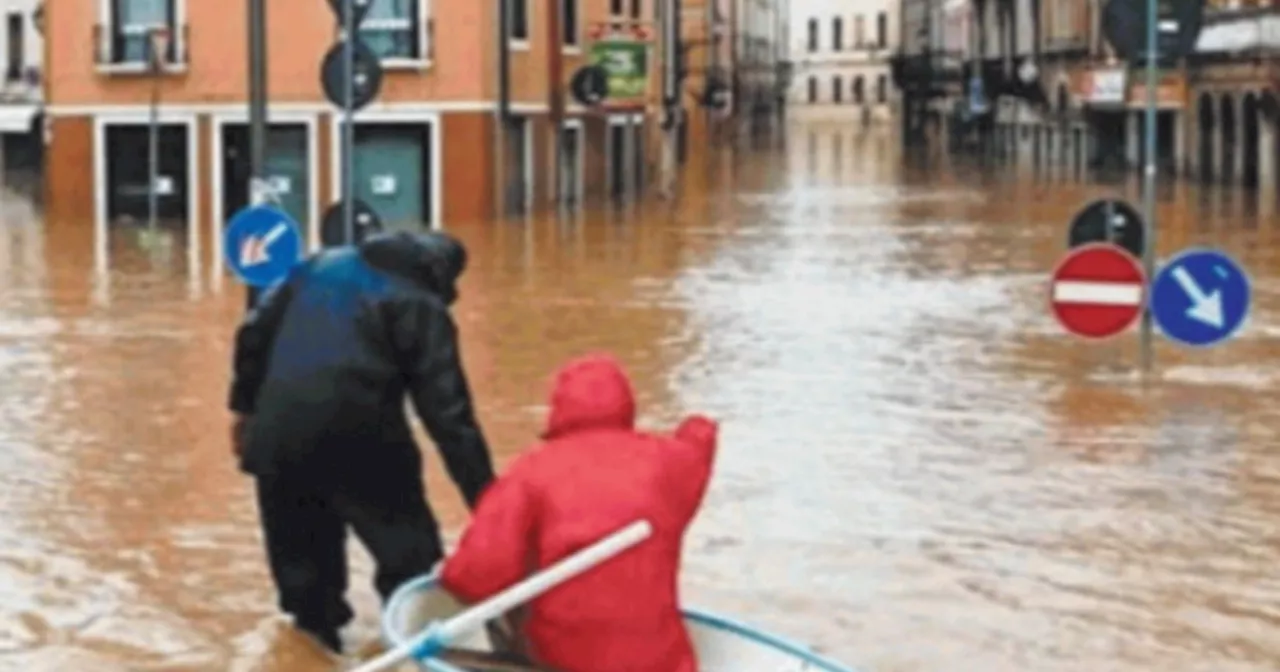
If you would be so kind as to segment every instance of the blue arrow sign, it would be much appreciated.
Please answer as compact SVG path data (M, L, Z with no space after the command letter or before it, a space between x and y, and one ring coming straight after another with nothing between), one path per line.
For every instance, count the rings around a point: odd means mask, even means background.
M300 229L288 214L278 208L269 206L256 206L243 209L232 218L224 232L224 254L229 268L246 284L256 287L268 287L284 279L301 258L303 247Z
M1192 347L1210 347L1230 339L1239 329L1248 315L1251 299L1251 283L1243 267L1226 254L1216 250L1204 248L1192 248L1179 253L1163 267L1152 282L1149 305L1154 320L1164 334L1173 341Z

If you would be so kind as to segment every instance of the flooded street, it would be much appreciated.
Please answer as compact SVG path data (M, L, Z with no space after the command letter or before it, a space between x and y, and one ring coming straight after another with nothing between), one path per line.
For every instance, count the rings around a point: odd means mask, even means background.
M718 472L686 549L685 600L807 642L849 664L876 671L1008 670L1014 672L1266 671L1280 668L1280 216L1257 212L1242 193L1178 187L1163 195L1159 244L1164 256L1194 243L1219 247L1243 262L1255 279L1255 311L1238 340L1216 350L1192 353L1160 343L1156 375L1146 383L1130 373L1138 352L1136 333L1101 345L1074 341L1053 322L1046 305L1048 276L1063 251L1067 220L1091 198L1134 191L1000 169L906 167L888 132L836 127L794 127L785 146L689 166L683 202L561 220L451 225L472 251L457 313L482 422L502 460L530 442L541 422L547 378L556 363L587 350L613 350L633 374L647 425L666 428L688 411L705 411L723 422ZM136 230L115 231L108 274L95 274L89 223L39 222L28 204L10 195L0 207L0 670L218 670L290 672L327 668L276 616L248 480L234 469L225 404L230 335L243 311L243 292L229 278L220 289L191 271L180 240L140 249ZM357 645L376 637L376 603L361 550L351 596L360 615L347 640ZM465 520L460 498L428 448L430 498L451 531Z

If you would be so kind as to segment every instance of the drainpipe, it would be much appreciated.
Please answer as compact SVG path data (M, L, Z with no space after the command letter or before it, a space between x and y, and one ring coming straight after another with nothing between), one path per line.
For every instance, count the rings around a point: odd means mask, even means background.
M510 52L508 34L510 29L509 0L495 0L498 14L497 29L498 61L497 79L498 85L498 103L495 113L495 176L499 188L495 194L498 214L506 215L510 173L506 167L506 154L511 116L510 83Z
M561 129L564 117L563 66L563 44L561 8L561 0L547 0L547 36L549 54L548 59L548 109L552 128L553 148L553 191L556 201L560 199L562 192L562 170L564 155Z

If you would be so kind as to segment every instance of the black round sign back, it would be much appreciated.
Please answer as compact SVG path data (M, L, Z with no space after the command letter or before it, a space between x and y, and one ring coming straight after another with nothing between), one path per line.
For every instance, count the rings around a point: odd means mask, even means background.
M349 6L354 10L354 19L353 24L358 27L363 21L372 5L372 0L329 0L329 4L335 15L340 26L346 26L346 11Z
M596 65L589 65L578 69L574 74L571 80L570 87L574 99L584 106L592 107L598 105L608 96L608 73L603 67Z
M345 201L339 201L331 206L325 213L322 220L321 233L321 242L324 247L331 247L347 244L345 223L344 219ZM354 239L351 244L360 244L370 236L382 231L382 223L376 212L366 203L359 199L355 199L353 204L354 216L354 224L353 229Z
M1070 224L1068 236L1068 248L1074 248L1093 243L1109 243L1119 246L1138 258L1143 257L1146 235L1146 225L1138 211L1126 202L1115 199L1102 199L1089 204L1074 217Z
M1159 59L1168 60L1183 58L1192 52L1203 26L1204 0L1158 0L1159 16L1157 27L1157 54ZM1148 0L1107 0L1102 17L1102 29L1105 36L1120 58L1131 61L1144 59L1147 54Z
M366 106L376 98L379 92L383 74L379 57L358 39L354 41L353 68L353 110L358 110ZM323 59L321 70L321 84L327 99L336 106L344 107L346 75L344 59L345 43L339 42L332 46Z

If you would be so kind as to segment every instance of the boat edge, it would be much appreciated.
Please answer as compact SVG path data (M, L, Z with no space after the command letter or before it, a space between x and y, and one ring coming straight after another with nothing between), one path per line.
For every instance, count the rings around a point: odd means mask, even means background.
M808 646L758 629L743 622L696 608L682 609L683 617L706 626L730 632L794 655L826 672L857 672L854 669L835 662L815 652ZM380 628L383 641L396 646L395 638L390 635L393 631L390 615L398 612L399 603L414 592L437 582L436 572L432 572L407 581L395 590L380 615ZM436 659L422 661L431 672L464 672L454 666Z

